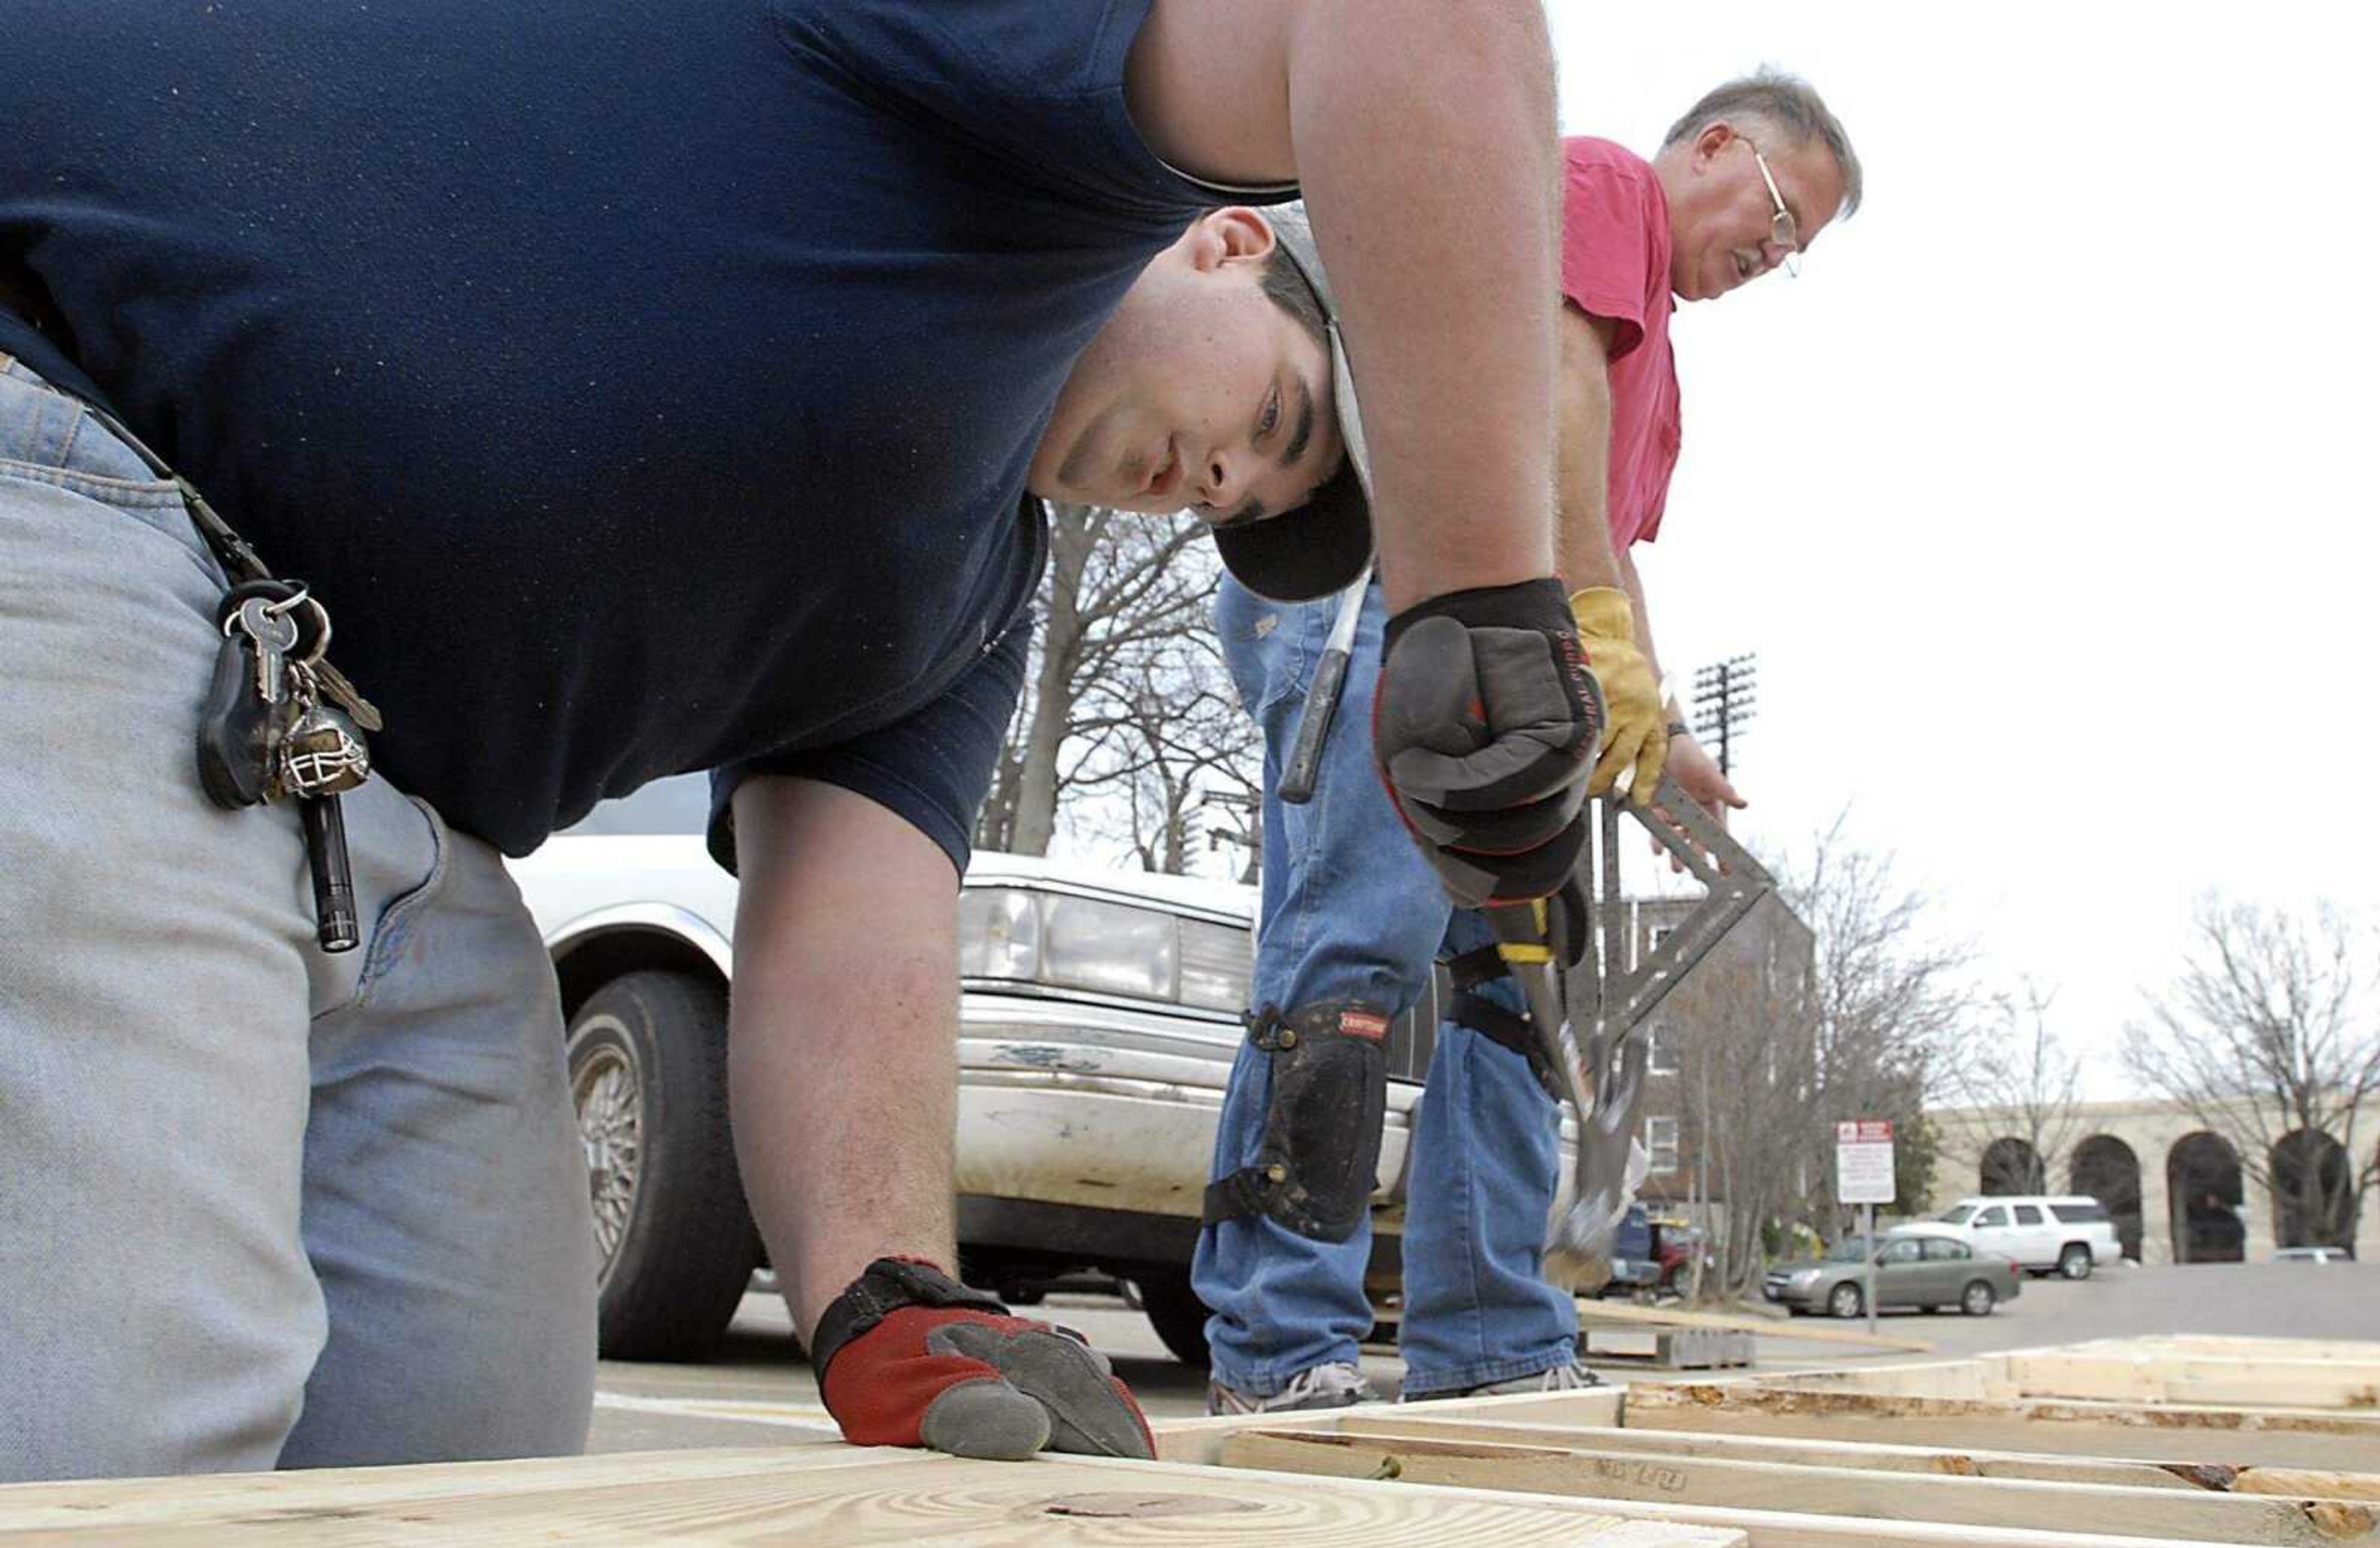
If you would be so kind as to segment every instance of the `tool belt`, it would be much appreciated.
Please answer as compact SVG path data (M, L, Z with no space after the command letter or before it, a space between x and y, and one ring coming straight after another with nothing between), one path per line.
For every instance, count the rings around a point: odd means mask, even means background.
M1451 958L1446 961L1455 992L1447 1010L1447 1019L1482 1035L1524 1058L1541 1087L1558 1103L1564 1096L1534 1027L1524 1016L1475 992L1480 986L1510 974L1509 967L1496 945L1488 944Z

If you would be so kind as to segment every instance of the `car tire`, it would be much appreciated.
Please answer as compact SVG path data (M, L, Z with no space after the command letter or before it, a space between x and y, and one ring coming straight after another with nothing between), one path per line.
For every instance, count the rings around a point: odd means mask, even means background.
M571 1019L566 1047L571 1094L587 1153L599 1251L599 1349L605 1358L671 1361L700 1361L715 1350L762 1255L736 1167L729 1124L726 1068L727 1016L724 992L715 985L684 974L648 971L624 974L592 994Z
M2058 1264L2058 1270L2060 1276L2069 1280L2085 1280L2091 1277L2095 1266L2092 1251L2086 1243L2070 1243L2061 1250Z
M1837 1286L1829 1292L1827 1304L1829 1313L1838 1319L1850 1319L1859 1317L1864 1310L1864 1295L1859 1286L1849 1281Z
M1143 1310L1161 1343L1184 1364L1196 1370L1208 1370L1210 1359L1205 1327L1210 1310L1197 1298L1186 1269L1155 1273L1135 1278Z
M1967 1284L1961 1293L1961 1309L1963 1314L1970 1316L1989 1316L1997 1304L1998 1296L1988 1281L1977 1279Z

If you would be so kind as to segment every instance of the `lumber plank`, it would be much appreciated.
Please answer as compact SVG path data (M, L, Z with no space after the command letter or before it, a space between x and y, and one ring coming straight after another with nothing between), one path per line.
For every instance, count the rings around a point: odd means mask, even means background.
M352 1473L331 1483L309 1474L256 1475L238 1504L188 1502L177 1516L153 1514L165 1501L152 1490L141 1497L153 1513L135 1522L107 1510L113 1483L81 1485L94 1508L77 1524L16 1527L6 1490L0 1490L0 1542L10 1548L187 1548L302 1542L336 1548L400 1543L675 1544L685 1548L938 1543L956 1548L1104 1548L1107 1544L1362 1542L1368 1548L1430 1548L1451 1542L1595 1548L1729 1548L1744 1541L1739 1532L1523 1502L1474 1491L1413 1491L1158 1464L1046 1457L1024 1464L982 1463L916 1453L851 1452L851 1463L752 1469L692 1462L674 1478L653 1479L649 1465L623 1481L612 1457L581 1458L533 1469L541 1484L523 1487L518 1464L474 1464L470 1490L455 1489L455 1467L377 1469L389 1491L359 1502Z
M2017 1479L2186 1491L2380 1501L2380 1473L2258 1468L2238 1469L2214 1463L2178 1463L1965 1447L1949 1448L1910 1445L1572 1424L1500 1422L1476 1419L1385 1411L1344 1423L1341 1429L1416 1437L1595 1449L1938 1475Z
M412 1467L373 1467L0 1485L0 1533L113 1523L133 1525L277 1508L307 1509L328 1504L366 1507L388 1501L476 1494L498 1487L534 1491L581 1483L595 1476L625 1485L659 1484L821 1467L869 1466L912 1458L915 1453L884 1448L860 1448L839 1444L676 1450Z
M1830 1387L1759 1382L1639 1383L1628 1388L1622 1421L1629 1427L1730 1433L2111 1457L2189 1464L2213 1459L2231 1468L2260 1466L2361 1471L2380 1455L2380 1418L2319 1411L2131 1405L2047 1399L1945 1398L1888 1395Z
M1318 1448L1347 1449L1372 1462L1371 1472L1425 1482L1641 1502L1653 1501L2056 1531L2089 1522L2120 1535L2321 1548L2321 1544L2380 1542L2380 1521L2371 1506L1968 1475L1904 1473L1690 1456L1427 1438L1350 1426L1336 1434L1257 1432L1226 1448L1226 1459L1262 1460L1264 1443L1281 1442L1292 1455Z
M2347 1363L2380 1363L2380 1341L2204 1335L2165 1335L2125 1339L2098 1340L2023 1353L2135 1351L2139 1352L2336 1361Z
M1741 1506L1518 1493L1505 1496L1536 1503L1566 1499L1584 1509L1624 1512L1645 1520L1706 1524L1742 1530L1752 1548L2177 1548L2189 1540L2111 1534L2094 1521L2069 1531L1938 1522L1896 1521L1836 1514L1785 1512ZM1369 1478L1385 1468L1390 1451L1365 1447L1355 1436L1338 1436L1312 1430L1273 1433L1251 1430L1236 1433L1227 1443L1228 1466L1292 1469L1317 1476ZM1373 1486L1392 1489L1420 1486L1410 1473Z
M1621 1325L1703 1327L1730 1331L1744 1331L1780 1338L1835 1343L1917 1353L1937 1353L1937 1344L1913 1337L1868 1333L1853 1327L1832 1325L1806 1318L1779 1321L1755 1315L1641 1307L1621 1302L1581 1302L1582 1324L1603 1324Z
M2089 1353L2077 1352L2012 1354L2002 1358L2006 1376L2020 1394L2120 1401L2380 1410L2380 1363L2226 1354L2168 1353L2158 1351Z
M1546 1422L1607 1426L1620 1424L1624 1388L1613 1386L1549 1394L1521 1394L1428 1400L1394 1406L1398 1412L1412 1414L1452 1414L1520 1422ZM1318 1411L1208 1417L1155 1421L1152 1426L1160 1461L1215 1465L1224 1441L1240 1431L1296 1429L1336 1430L1354 1416L1381 1413L1391 1406L1379 1404Z

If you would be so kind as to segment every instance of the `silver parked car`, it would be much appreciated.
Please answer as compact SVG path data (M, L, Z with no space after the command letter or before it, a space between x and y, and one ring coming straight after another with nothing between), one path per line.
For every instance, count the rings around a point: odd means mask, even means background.
M1931 1312L1954 1305L1967 1315L1989 1315L1998 1303L2020 1295L2022 1277L2012 1261L1975 1250L1955 1231L1926 1223L1900 1228L1878 1235L1873 1253L1877 1310L1907 1308ZM1836 1317L1853 1318L1864 1313L1871 1240L1865 1235L1856 1234L1842 1239L1817 1264L1773 1267L1764 1278L1764 1297L1797 1314L1822 1311Z

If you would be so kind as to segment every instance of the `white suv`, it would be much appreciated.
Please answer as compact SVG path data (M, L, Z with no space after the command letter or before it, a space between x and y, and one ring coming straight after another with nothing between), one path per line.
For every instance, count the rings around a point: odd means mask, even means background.
M2119 1235L2105 1208L2091 1196L1999 1196L1967 1197L1933 1218L1961 1232L1976 1250L2010 1258L2025 1270L2043 1276L2054 1272L2070 1279L2088 1279L2095 1267L2119 1263L2122 1255Z
M968 869L961 898L957 1215L964 1276L1025 1304L1056 1278L1088 1268L1134 1283L1158 1335L1179 1358L1203 1365L1205 1312L1187 1283L1220 1108L1250 986L1253 888L982 852ZM555 963L569 1034L569 1065L601 1246L601 1343L613 1358L699 1360L722 1335L762 1252L740 1188L727 1123L724 1060L735 884L704 853L708 781L696 775L665 780L605 807L512 867ZM1387 1119L1374 1198L1376 1282L1395 1285L1408 1141L1437 1023L1435 993L1390 1032ZM1575 1128L1564 1121L1565 1177Z

